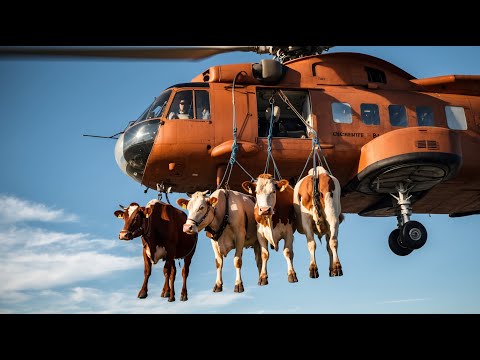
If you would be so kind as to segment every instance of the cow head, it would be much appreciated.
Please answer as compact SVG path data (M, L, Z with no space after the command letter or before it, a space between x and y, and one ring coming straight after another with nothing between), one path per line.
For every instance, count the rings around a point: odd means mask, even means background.
M138 203L133 202L127 207L123 207L121 204L120 206L124 210L118 210L114 212L115 217L119 218L124 220L124 224L123 228L119 233L119 240L131 240L143 234L143 227L142 229L143 219L147 216L145 207L141 207Z
M217 202L217 197L207 197L208 190L202 192L198 191L192 194L191 193L187 193L191 200L180 198L176 201L179 206L188 211L188 216L187 220L183 226L183 231L188 234L195 234L210 224L214 217L213 207Z
M283 179L278 181L274 179L271 174L260 174L255 182L247 181L243 182L242 186L244 190L251 194L255 194L256 200L256 206L258 209L258 214L261 216L271 216L275 213L274 209L276 204L276 190L281 192L285 190L289 184L288 180Z

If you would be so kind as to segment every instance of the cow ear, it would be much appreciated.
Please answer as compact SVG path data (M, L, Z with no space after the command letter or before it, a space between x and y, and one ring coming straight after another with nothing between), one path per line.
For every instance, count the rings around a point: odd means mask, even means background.
M189 200L187 199L180 198L176 200L177 204L182 208L186 210L189 202Z
M168 211L168 206L162 204L161 217L162 219L166 221L170 221L170 217Z
M193 193L189 192L186 192L186 194L190 199L192 197Z
M208 197L208 202L209 202L211 206L215 206L217 204L218 200L216 197L210 197L209 199Z
M278 186L280 190L279 191L281 192L285 190L289 184L288 180L284 179L283 179L279 181L278 180L277 186Z
M251 194L253 194L253 190L254 184L250 181L244 181L242 184L242 188L247 192Z
M124 217L124 212L120 210L118 210L114 212L115 217L123 219Z

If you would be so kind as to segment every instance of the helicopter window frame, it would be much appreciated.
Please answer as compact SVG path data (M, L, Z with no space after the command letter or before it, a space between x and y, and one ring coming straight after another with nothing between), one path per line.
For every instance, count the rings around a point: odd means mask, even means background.
M211 120L210 99L210 95L209 91L204 89L198 90L195 89L193 98L195 103L194 106L194 119L203 120Z
M269 136L271 116L272 116L272 105L274 121L271 136L277 138L295 138L304 139L308 138L310 132L307 126L301 119L298 114L303 117L308 126L312 126L313 118L311 108L310 91L284 88L256 87L256 92L258 123L258 138L264 138Z
M364 103L360 104L360 113L362 122L367 125L374 125L372 126L380 125L380 119L379 106L376 104L367 103Z
M173 99L169 108L167 119L171 120L191 120L196 118L194 112L195 110L193 100L193 89L182 89L182 90L175 92ZM181 100L187 101L186 108L186 113L181 115L186 115L189 117L179 117L179 106Z
M407 121L406 107L403 105L392 104L388 106L389 117L389 121L391 126L400 127L407 127L408 124Z
M352 117L352 108L350 104L345 102L332 102L331 106L332 112L332 118L335 123L338 123L351 124L353 120Z
M465 111L464 107L458 106L452 106L448 105L444 107L447 120L447 125L449 129L456 130L467 130L467 123Z
M432 108L428 106L417 106L416 108L417 124L419 126L435 126L434 113Z

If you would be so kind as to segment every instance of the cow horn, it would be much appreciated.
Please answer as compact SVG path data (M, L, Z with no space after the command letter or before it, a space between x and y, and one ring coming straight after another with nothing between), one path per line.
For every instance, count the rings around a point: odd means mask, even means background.
M124 207L124 206L120 204L119 206L122 210L126 210L128 209Z
M207 190L201 193L205 196L209 193L209 190Z

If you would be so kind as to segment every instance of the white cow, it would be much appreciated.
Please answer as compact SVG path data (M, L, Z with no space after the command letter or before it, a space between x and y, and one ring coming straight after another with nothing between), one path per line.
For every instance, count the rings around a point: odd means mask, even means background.
M207 232L207 236L211 238L211 242L215 257L217 270L216 282L212 291L220 293L223 289L222 269L223 265L223 257L226 257L230 250L235 249L234 264L236 271L234 292L243 292L244 290L241 273L243 248L253 247L257 266L260 273L262 263L259 245L256 234L256 224L254 216L254 200L251 196L232 190L218 189L207 198L208 191L198 191L192 194L187 193L191 200L181 198L176 201L178 205L188 210L188 218L183 227L183 231L189 234L196 234L204 228Z
M267 264L269 257L269 253L267 242L270 243L271 248L278 251L278 244L281 239L284 239L284 245L283 254L287 263L287 271L288 281L292 283L298 281L293 265L293 247L294 233L296 230L296 218L293 203L293 189L289 184L288 180L283 179L278 181L273 178L271 174L261 174L257 177L256 182L246 181L241 184L244 190L256 196L256 201L254 211L255 219L257 223L257 235L262 254L262 268L260 272L259 285L268 285Z
M343 276L342 266L337 254L339 225L343 221L344 216L341 212L341 204L340 200L341 192L341 187L338 179L331 175L322 166L316 166L316 177L318 180L315 192L314 183L314 168L310 169L308 174L297 182L294 188L294 206L298 221L298 232L302 234L306 235L308 248L310 253L309 277L314 278L318 278L318 269L315 258L316 243L313 234L317 234L320 242L323 235L326 237L326 245L330 260L329 271L329 276Z

